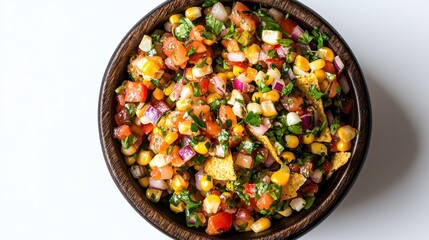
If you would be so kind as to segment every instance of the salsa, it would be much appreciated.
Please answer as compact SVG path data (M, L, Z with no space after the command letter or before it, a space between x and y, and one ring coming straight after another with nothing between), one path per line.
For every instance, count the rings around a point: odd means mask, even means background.
M273 219L288 217L297 212L310 209L317 196L320 185L351 158L350 150L358 131L348 124L354 102L348 95L350 88L343 72L345 65L339 56L328 46L329 36L316 28L310 31L302 29L289 15L272 8L268 9L258 5L247 6L240 2L234 2L230 7L214 0L206 0L202 7L190 7L184 12L170 16L163 29L155 30L151 35L144 35L137 51L130 58L128 69L129 77L115 90L117 103L116 109L114 135L121 143L121 150L133 176L145 190L146 196L150 201L167 204L173 212L183 214L188 227L204 227L207 234L217 235L231 230L260 232L269 228Z

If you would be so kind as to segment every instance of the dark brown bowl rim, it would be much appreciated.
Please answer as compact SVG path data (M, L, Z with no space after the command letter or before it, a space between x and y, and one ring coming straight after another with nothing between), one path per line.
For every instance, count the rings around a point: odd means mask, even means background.
M299 237L311 230L324 220L339 204L344 198L354 183L365 162L370 143L372 123L371 105L368 91L362 71L352 51L337 31L324 19L314 11L298 1L275 1L269 5L280 9L280 5L297 8L297 12L288 11L293 18L306 26L309 20L317 22L323 31L336 38L331 45L334 44L333 50L341 49L340 53L346 54L349 58L353 69L346 68L347 74L353 90L357 93L355 97L357 110L357 119L360 132L353 147L351 161L334 175L331 185L333 197L328 197L316 208L312 208L304 214L298 213L303 218L283 229L278 228L276 232L268 231L251 235L247 233L229 236L234 238L239 236L254 239L290 239ZM137 183L131 176L129 172L124 172L117 166L118 150L111 134L111 124L105 124L106 121L111 123L113 119L113 114L105 110L109 107L103 107L106 97L107 80L114 66L118 60L118 54L123 48L125 42L129 40L129 36L149 17L161 8L179 1L165 1L143 17L131 28L118 45L107 66L103 78L100 89L98 108L98 118L99 136L103 153L107 167L112 178L124 197L137 212L149 223L163 233L173 238L182 239L192 238L225 239L230 235L208 236L203 232L189 228L167 219L156 210L152 209L153 204L143 199L140 192L136 190ZM203 0L191 0L194 4L185 4L189 6L202 4ZM248 0L242 2L262 3L264 0ZM112 156L116 155L116 159Z

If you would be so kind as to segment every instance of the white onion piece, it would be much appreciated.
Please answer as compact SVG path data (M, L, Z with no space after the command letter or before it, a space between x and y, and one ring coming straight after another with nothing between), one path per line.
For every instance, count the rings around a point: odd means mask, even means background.
M197 189L201 191L202 189L200 183L200 181L204 174L204 170L202 169L200 169L195 175L195 184Z
M350 87L345 76L343 74L340 79L338 81L341 87L342 91L346 94L348 94L350 90Z
M246 57L244 53L242 52L230 52L232 53L228 53L227 56L229 61L238 62L242 62L246 60Z
M166 190L168 187L167 183L163 180L154 180L151 178L149 178L149 187L161 190Z
M145 52L147 52L151 50L152 48L152 40L150 36L146 35L144 35L139 45L139 49L140 49Z
M212 65L207 65L206 63L206 65L200 68L195 66L195 67L192 68L192 73L194 78L199 78L207 75L212 73L213 71Z
M166 154L161 154L159 153L154 156L150 162L151 164L151 166L155 166L159 168L163 167L167 165L171 162L171 160L169 157L168 159Z
M217 157L224 158L226 154L225 155L225 150L223 146L219 145L216 145L216 149L215 154Z
M341 59L339 55L337 55L334 59L334 63L333 61L335 68L336 68L338 73L342 72L342 71L344 68L344 64Z
M273 45L278 44L278 39L279 41L282 37L282 33L280 31L274 30L263 30L262 33L262 41L269 44Z
M306 202L303 198L298 197L298 198L293 199L290 203L291 204L289 204L291 208L298 212L305 206Z
M238 117L241 118L243 118L243 113L242 106L239 102L235 102L233 105L232 109L234 114Z
M164 60L166 66L170 69L175 71L179 69L179 67L174 64L171 58L166 58L165 61Z
M240 92L239 90L234 89L231 91L231 95L228 101L226 102L230 105L234 105L235 104L237 99L243 101L244 101L244 97L243 96Z
M272 8L268 10L268 12L277 22L281 22L279 21L284 18L284 17L283 13L282 13L276 9L274 8Z
M292 35L291 33L291 38L296 41L299 39L302 34L304 34L304 30L300 27L297 24L293 30Z
M222 95L224 95L226 91L226 83L220 78L216 75L214 75L210 80L215 86L215 88L216 92Z
M300 123L302 121L298 114L294 112L289 112L286 117L286 119L288 126L290 126Z
M138 165L134 165L132 166L131 166L130 170L133 177L138 179L139 178L145 177L147 173L147 170L142 166Z
M320 183L322 179L323 173L321 170L317 169L316 170L315 169L311 175L311 178L314 183Z
M220 21L225 22L228 20L228 14L224 7L222 3L219 2L215 4L212 7L211 11L211 15L216 19Z

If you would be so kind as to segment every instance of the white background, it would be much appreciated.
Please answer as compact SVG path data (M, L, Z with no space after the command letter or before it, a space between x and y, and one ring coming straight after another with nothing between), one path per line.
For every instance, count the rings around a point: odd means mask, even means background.
M151 9L160 4L160 0L118 1L58 1L0 0L0 235L0 239L169 239L140 217L122 196L109 175L100 148L97 124L97 108L99 89L103 73L110 57L119 42L129 29ZM429 158L428 96L429 88L429 49L427 45L429 34L428 4L424 1L410 0L358 0L349 1L335 0L302 0L305 4L317 12L333 25L349 44L360 63L366 78L371 96L374 122L371 146L366 163L357 181L343 202L323 223L306 235L302 239L429 239L427 224L429 190L428 184Z

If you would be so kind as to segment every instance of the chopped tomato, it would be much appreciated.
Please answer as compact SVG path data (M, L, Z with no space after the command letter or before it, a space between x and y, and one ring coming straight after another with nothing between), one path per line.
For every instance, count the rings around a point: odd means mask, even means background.
M141 127L135 124L132 124L131 127L130 126L132 132L135 136L140 137L144 134Z
M300 173L305 176L310 176L312 174L313 168L313 163L311 162L305 162L300 168Z
M120 140L122 140L126 138L128 136L132 134L130 127L127 125L122 125L114 129L114 137Z
M209 87L210 81L210 80L206 78L203 78L199 81L198 86L200 88L201 92L203 95L207 93Z
M328 162L330 161L326 159L323 163L322 165L324 170L324 173L327 174L331 172L332 166L330 162Z
M126 88L125 93L125 101L128 102L145 102L147 97L148 92L147 87L143 84L141 83L128 81L125 87Z
M202 25L197 25L191 29L189 37L191 38L189 39L199 40L197 41L202 41L204 39L202 35L203 31L204 33L205 27Z
M271 204L274 202L274 199L269 195L267 193L263 193L261 197L257 200L256 205L260 210L266 210L270 209Z
M244 183L244 189L243 191L246 195L247 193L250 197L254 197L255 195L255 191L254 193L256 186L255 184L246 183L245 185Z
M118 94L116 97L117 101L120 106L125 106L125 94Z
M193 41L187 46L187 48L188 52L191 48L197 53L203 53L207 51L207 49L205 45L201 41L195 40Z
M164 179L162 180L171 179L173 175L173 170L171 166L172 165L165 165L165 166L158 168L159 167L154 167L151 172L151 178L155 180L159 180Z
M336 134L332 136L332 141L330 143L330 151L333 152L338 152L338 150L337 145L339 140L340 140L337 134Z
M230 128L234 127L237 123L237 119L231 107L230 106L222 105L221 106L219 110L219 118L226 127Z
M163 114L171 109L169 107L164 101L156 101L151 105L158 110Z
M178 40L174 37L170 37L166 39L165 38L163 45L163 50L166 55L172 59L173 63L177 66L181 66L181 68L184 64L186 67L186 62L188 61L188 57L186 56L187 52L187 50L183 45L183 43Z
M232 224L232 214L225 212L215 214L208 219L208 223L206 231L207 234L212 235L217 235L227 231L231 228Z
M290 35L292 34L295 27L296 27L296 23L295 22L288 18L289 19L283 19L280 21L280 25L283 30Z
M180 150L179 146L174 146L169 155L168 156L170 162L171 160L171 164L176 167L180 167L185 163L182 159L178 154L179 150Z
M284 62L283 60L274 58L268 58L267 60L266 58L266 63L269 68L270 68L273 63L276 67L276 68L281 69Z
M148 134L154 129L154 124L145 124L141 126L143 133L147 135Z
M255 31L256 27L256 24L252 17L246 14L249 10L249 8L242 3L237 1L234 7L231 12L231 14L229 17L234 24L244 30L251 32Z
M302 192L304 196L314 196L314 194L318 192L318 185L315 183L311 183L302 187Z
M352 99L348 97L345 100L345 101L342 106L342 111L346 114L350 114L350 113L353 108L353 99Z
M232 39L230 40L223 40L221 41L222 45L226 48L228 52L236 52L240 51L240 48L238 44L237 40Z
M209 121L207 122L206 123L206 127L207 127L205 132L211 136L211 137L215 138L220 134L221 130L220 126L217 123Z
M338 92L337 93L337 88L339 85L338 81L336 80L332 81L332 82L329 94L329 98L331 98L331 99L335 97L336 96Z
M158 134L152 134L150 138L150 140L149 149L153 151L155 153L157 153L168 150L169 144L167 144L162 136Z
M206 54L204 53L199 53L191 55L189 57L189 63L194 64L195 64L200 60L206 57Z
M129 117L127 109L124 107L119 111L118 111L114 118L115 118L115 121L119 126L124 124L126 121L130 119L130 117Z
M172 111L167 117L167 122L168 120L171 124L172 128L173 128L177 129L178 127L179 122L183 120L183 116L185 112L180 112L182 111L174 110L176 111Z
M286 109L290 112L294 112L302 110L301 106L304 102L303 98L300 96L296 95L293 95L286 97L283 99L282 98L282 102Z
M235 62L227 60L226 60L229 65L233 66L237 66L244 69L247 69L247 65L245 63L241 62Z
M326 72L328 72L332 74L336 74L336 69L333 63L329 62L330 61L325 61L325 65L323 69Z

